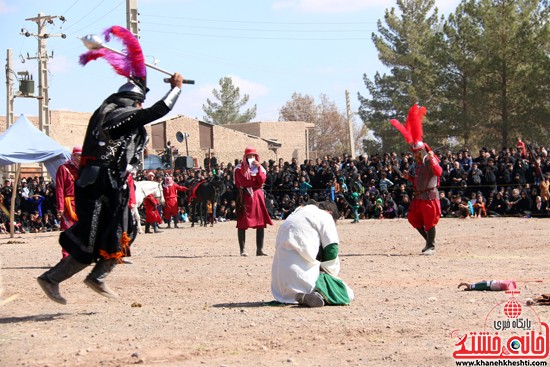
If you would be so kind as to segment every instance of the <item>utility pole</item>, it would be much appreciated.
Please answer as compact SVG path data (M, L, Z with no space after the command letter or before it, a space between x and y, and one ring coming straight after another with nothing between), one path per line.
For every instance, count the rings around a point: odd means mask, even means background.
M14 92L13 67L12 50L7 48L6 65L6 111L6 130L13 124L13 120L14 114L13 110L14 104Z
M5 71L6 73L6 131L13 123L14 92L13 67L12 50L7 48L6 63ZM2 181L9 176L9 172L13 169L12 165L6 165L2 167L2 173L3 177Z
M135 37L139 39L139 34L138 36L139 30L138 26L139 24L138 15L139 15L137 7L137 0L126 0L126 16L127 28Z
M25 19L27 21L31 21L37 23L38 28L38 32L35 34L23 29L21 30L21 34L27 37L33 36L37 38L38 42L38 52L36 57L27 57L28 60L34 59L38 59L38 85L39 93L38 97L39 105L39 129L49 136L50 134L49 98L48 69L48 60L51 56L53 59L53 51L50 57L47 52L46 40L51 37L57 37L66 38L66 34L50 34L46 33L46 24L53 24L53 20L57 18L64 22L65 18L61 16L47 16L40 12L37 17Z
M138 12L138 8L137 0L126 0L126 24L127 24L126 28L139 40L139 30L138 26L139 22L138 17L139 13ZM139 167L140 170L142 170L144 166L144 152L142 152Z
M349 95L349 91L347 90L345 91L346 101L346 107L348 123L349 139L349 151L351 158L355 157L354 147L353 128L352 117L350 101Z

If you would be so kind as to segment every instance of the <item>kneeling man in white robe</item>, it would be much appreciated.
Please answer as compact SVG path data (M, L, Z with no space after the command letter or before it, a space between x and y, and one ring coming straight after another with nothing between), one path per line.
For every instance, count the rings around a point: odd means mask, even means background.
M340 269L340 262L338 256L338 246L339 240L336 228L336 220L338 216L338 211L335 203L327 200L322 202L310 204L296 209L285 221L278 230L272 268L272 293L277 301L287 304L299 304L311 307L320 307L326 305L347 305L353 300L354 296L353 292L338 276Z

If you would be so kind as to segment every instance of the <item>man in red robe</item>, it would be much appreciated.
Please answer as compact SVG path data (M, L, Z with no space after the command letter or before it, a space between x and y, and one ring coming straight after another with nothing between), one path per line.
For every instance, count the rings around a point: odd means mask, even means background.
M66 230L76 223L78 219L76 213L74 194L74 188L75 182L78 178L80 159L82 151L82 146L74 146L70 159L59 167L56 173L56 200L58 217L60 218L60 230ZM66 258L69 254L62 248L62 259Z
M245 231L249 228L256 228L256 256L268 256L263 250L264 234L265 226L273 224L266 207L264 193L262 187L266 179L266 171L259 161L259 156L254 147L249 146L245 150L242 161L235 167L234 178L234 182L239 191L237 210L237 218L238 238L241 256L248 256L245 250Z

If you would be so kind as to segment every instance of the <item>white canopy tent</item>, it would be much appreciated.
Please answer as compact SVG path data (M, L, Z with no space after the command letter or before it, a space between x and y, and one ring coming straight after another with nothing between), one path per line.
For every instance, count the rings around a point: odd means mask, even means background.
M22 114L4 133L0 135L0 165L7 165L17 163L43 163L51 177L54 178L58 167L66 161L70 156L69 150L62 146L37 128Z
M0 166L4 165L17 164L17 170L14 185L10 213L10 231L12 238L14 231L13 226L16 186L19 178L20 166L21 163L43 163L47 170L50 176L54 181L58 167L67 161L70 156L70 151L45 134L37 128L22 114L4 133L0 135Z

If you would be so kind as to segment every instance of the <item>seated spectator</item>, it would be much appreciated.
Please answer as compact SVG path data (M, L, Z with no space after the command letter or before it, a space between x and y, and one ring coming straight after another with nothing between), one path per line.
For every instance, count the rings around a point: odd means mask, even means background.
M226 215L227 209L222 203L216 213L217 217L217 218L214 219L218 222L226 222Z
M469 219L472 214L471 208L471 204L467 198L465 197L460 197L460 202L458 206L459 210L458 211L459 218L464 219Z
M10 230L9 225L9 218L4 211L0 210L0 233L4 234L9 233Z
M546 216L547 216L547 207L548 202L543 202L542 198L541 196L537 196L534 201L530 211L531 212L531 216L535 218L542 218Z
M31 233L35 233L42 232L43 230L43 223L42 218L37 210L30 214L30 222L29 224Z
M481 192L478 192L476 197L476 201L473 205L474 213L474 218L487 217L487 214L485 200Z
M401 195L401 201L399 205L398 206L398 218L407 218L410 204L410 199L409 195L405 193L406 194Z
M295 203L290 197L289 195L288 195L283 196L283 197L280 209L281 215L281 219L286 219L294 210L296 208Z
M180 208L178 212L178 218L180 222L184 222L185 223L189 222L188 214L187 213L185 209L186 208ZM224 208L222 204L221 208ZM222 212L224 211L222 210L221 210Z
M363 202L363 199L359 199L358 205L358 209L357 212L360 220L361 219L366 219L366 209Z
M491 216L500 216L505 215L506 209L506 202L503 196L502 192L493 193L493 196L490 196L487 205L488 215Z
M231 200L230 205L226 212L226 218L228 221L232 221L237 219L237 215L236 202L235 200Z
M508 215L514 216L518 216L520 213L517 203L518 204L520 200L520 194L519 189L513 189L511 194L506 200L506 209L505 213Z
M344 196L345 195L339 195L336 199L336 203L338 210L339 214L339 218L337 219L344 219L349 218L351 217L352 209L348 202Z
M382 198L377 198L374 205L373 212L373 218L378 219L383 219L384 215L384 211L383 202Z
M29 230L29 222L27 217L27 213L23 213L22 214L21 209L17 209L14 215L14 232L17 233L27 233Z
M43 228L46 232L50 232L59 229L55 226L53 214L51 211L47 211L44 215L42 219L43 224Z
M530 217L531 215L530 211L532 206L531 201L526 190L521 190L520 194L520 198L516 205L516 207L519 212L519 214L525 216Z
M447 198L444 191L441 191L439 192L440 196L440 201L441 213L441 217L447 217L449 214L449 212L451 204L450 200Z
M397 217L397 207L396 203L392 199L391 195L387 195L384 202L384 206L383 217L387 219L393 219Z

